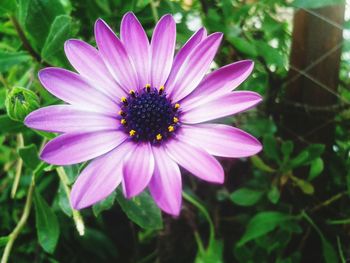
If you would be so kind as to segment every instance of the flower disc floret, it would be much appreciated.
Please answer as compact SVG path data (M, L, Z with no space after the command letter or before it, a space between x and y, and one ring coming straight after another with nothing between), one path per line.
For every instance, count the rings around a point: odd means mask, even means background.
M163 87L158 89L147 86L140 91L131 90L128 97L123 98L121 101L121 110L119 113L121 116L121 123L123 124L125 132L131 136L135 141L148 141L155 144L165 141L172 136L179 126L180 125L178 121L179 108L174 105L167 97Z

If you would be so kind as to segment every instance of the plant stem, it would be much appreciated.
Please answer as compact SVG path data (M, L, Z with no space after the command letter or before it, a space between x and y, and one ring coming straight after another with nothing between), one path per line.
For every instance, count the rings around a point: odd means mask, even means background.
M83 236L85 233L85 227L82 216L81 215L79 212L71 207L73 219L75 223L77 231L78 231L79 235ZM57 167L56 170L60 179L62 183L66 194L68 198L68 200L70 199L70 195L69 180L67 175L63 167Z
M155 1L154 0L150 0L150 4L152 12L152 13L155 23L157 23L159 19L158 11L156 5Z
M215 230L214 225L206 208L191 196L185 192L183 192L183 196L185 200L186 200L196 207L198 208L198 209L204 216L208 222L209 225L209 248L211 244L210 243L214 241L215 239ZM196 237L197 244L198 242L198 240L197 240L199 236L194 236ZM198 233L196 234L198 235Z
M33 58L38 62L44 65L45 66L49 67L52 66L48 63L42 60L41 56L34 50L27 38L23 30L16 17L14 16L10 16L10 20L12 23L23 45L24 49L26 49Z
M16 171L14 180L11 191L11 198L15 198L15 197L18 187L20 179L22 173L23 161L21 157L18 157L18 160L16 166ZM20 132L17 136L17 148L20 148L24 146L24 141L23 136Z
M22 215L20 219L15 228L9 236L9 239L5 247L3 255L1 261L1 263L7 263L14 243L20 233L25 225L30 214L32 203L33 197L33 193L35 186L35 176L33 173L32 177L31 182L28 189L27 197Z

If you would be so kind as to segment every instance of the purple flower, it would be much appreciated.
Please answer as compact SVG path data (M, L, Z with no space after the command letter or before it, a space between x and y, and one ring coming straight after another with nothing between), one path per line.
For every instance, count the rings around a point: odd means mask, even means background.
M78 74L61 68L47 68L39 71L39 78L42 84L49 92L68 104L49 106L32 112L25 120L25 124L32 128L61 134L46 145L41 154L41 159L54 165L69 165L83 162L93 159L82 172L72 188L71 203L75 209L85 208L105 198L115 190L118 185L122 184L124 194L128 198L138 195L148 186L151 194L159 207L168 214L178 215L181 207L182 182L179 165L200 179L215 183L224 183L224 172L222 166L213 156L238 158L254 155L262 149L261 145L255 138L243 131L226 125L203 123L249 109L261 101L261 96L256 93L248 91L232 91L248 77L253 68L253 61L246 60L228 65L206 75L222 39L222 33L214 33L208 36L204 28L197 31L178 52L174 58L176 34L176 26L172 15L164 15L155 27L150 44L141 25L133 13L127 13L122 19L120 40L101 18L95 23L95 34L98 50L83 41L73 39L66 42L65 53Z

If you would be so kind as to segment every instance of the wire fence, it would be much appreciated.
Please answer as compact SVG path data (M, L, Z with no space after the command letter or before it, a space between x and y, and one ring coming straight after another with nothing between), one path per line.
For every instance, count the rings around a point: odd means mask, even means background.
M344 38L347 29L342 25L337 22L330 19L313 10L305 8L300 8L296 12L302 10L305 12L342 31L343 35L343 39L325 53L304 68L299 68L289 62L289 68L296 72L294 76L288 79L284 83L285 87L291 84L296 81L300 78L303 77L308 79L322 89L337 97L340 103L334 105L315 107L311 107L313 110L321 112L328 112L326 111L338 112L349 108L350 104L349 100L340 95L339 88L336 91L326 85L320 81L309 72L322 63L336 52L343 48L345 42L350 40ZM287 132L291 134L299 140L305 143L312 144L305 139L306 138L316 133L323 128L335 121L333 116L323 121L323 123L318 126L316 126L311 130L301 136L296 133L287 127L283 127ZM303 108L306 112L310 105L305 104L301 103L297 103L293 101L284 100L284 102L292 105L298 108ZM350 7L347 2L344 9L350 13ZM345 19L347 19L347 15L345 15Z

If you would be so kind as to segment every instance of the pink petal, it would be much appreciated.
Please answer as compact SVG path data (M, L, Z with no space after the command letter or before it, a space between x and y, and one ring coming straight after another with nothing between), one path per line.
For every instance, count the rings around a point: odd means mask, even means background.
M263 100L260 95L254 92L246 91L235 91L220 97L212 101L207 102L200 105L192 109L184 109L183 115L181 117L181 122L192 124L199 123L221 118L227 116L235 114L239 112L244 111L251 108Z
M212 156L202 149L188 143L184 140L180 139L178 140L172 140L168 142L165 146L167 152L171 158L181 166L187 170L194 175L206 181L217 183L223 183L224 179L224 171L222 167L218 161Z
M119 102L118 98L121 98L125 93L121 88L114 80L111 74L105 65L99 53L95 48L83 41L75 39L67 40L64 47L66 55L72 66L83 76L96 88L108 95L113 99Z
M121 41L117 37L112 30L102 19L97 19L95 26L95 34L96 42L98 46L99 50L104 61L110 71L118 82L124 89L126 91L133 89L137 89L138 85L138 81L136 73L125 49Z
M70 198L71 205L75 209L82 209L92 205L104 199L113 192L120 183L122 179L122 161L128 153L130 149L130 145L127 143L122 143L120 146L102 156L99 157L91 162L81 173L73 186Z
M170 72L173 60L175 46L176 36L176 25L174 20L171 15L164 15L157 24L154 30L151 42L151 86L158 88L165 84Z
M169 83L168 88L171 92L170 96L174 101L178 101L185 97L189 94L195 89L209 69L210 65L211 64L222 39L222 33L214 33L208 37L195 47L193 51L189 54L187 58L181 67L173 83Z
M181 175L180 170L178 166L168 155L162 147L152 147L155 160L155 170L149 185L150 192L154 199L157 205L164 211L169 214L173 215L178 216L180 212L182 199L182 186Z
M106 113L115 114L119 109L118 105L105 95L90 86L90 84L86 81L79 75L70 71L64 69L56 68L45 68L39 72L39 78L42 84L50 93L68 103L83 109L91 111L96 111Z
M142 192L148 184L152 176L154 169L154 159L150 143L140 143L130 155L126 159L124 163L123 171L124 185L124 193L127 198L130 198L135 196Z
M167 81L167 84L169 83L173 83L181 67L187 58L188 56L199 43L205 38L207 34L205 28L201 28L195 33L190 38L179 51L175 57L169 77ZM166 85L167 91L170 94L172 90L169 89L167 85ZM169 87L175 87L171 85L170 85Z
M224 95L228 93L237 87L250 75L252 71L254 66L254 62L250 60L243 60L223 67L211 73L206 76L195 90L188 96L181 101L181 106L185 109L189 109L194 107L198 104L203 103Z
M239 129L227 125L217 124L199 124L195 125L183 125L181 128L181 135L182 140L188 140L192 144L197 145L205 150L210 154L218 156L235 158L246 157L254 155L261 151L262 147L261 143L255 138L249 134Z
M67 165L79 163L98 157L113 149L126 140L127 136L124 132L118 131L100 131L98 132L83 132L67 133L59 136L47 143L40 155L41 159L51 164L60 165Z
M142 26L138 20L132 12L127 12L124 16L121 23L121 39L127 52L135 67L138 76L139 82L139 88L143 87L149 83L150 53L150 48L148 39L146 34Z
M105 115L98 113L91 112L87 112L70 105L56 105L42 108L32 112L25 118L24 122L26 126L39 130L51 132L57 132L61 133L66 132L71 132L84 130L85 131L112 130L116 130L119 126L117 119L111 116Z

